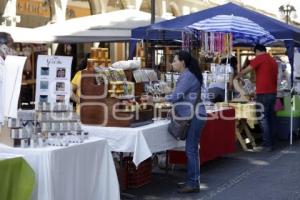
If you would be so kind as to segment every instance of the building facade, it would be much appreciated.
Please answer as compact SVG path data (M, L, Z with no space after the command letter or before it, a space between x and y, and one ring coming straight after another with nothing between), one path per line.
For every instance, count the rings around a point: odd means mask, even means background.
M66 19L79 17L113 11L128 8L141 10L147 12L151 12L151 0L0 0L0 23L10 25L24 27L36 27L44 25L48 23L52 23ZM216 3L206 0L155 0L155 8L157 16L179 16L218 5Z

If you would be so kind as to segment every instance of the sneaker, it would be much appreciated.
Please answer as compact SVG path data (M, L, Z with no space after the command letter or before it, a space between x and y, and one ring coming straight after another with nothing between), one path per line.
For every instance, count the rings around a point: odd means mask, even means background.
M255 147L252 149L256 152L272 152L273 150L273 148L268 146L269 147L261 146L257 146L259 147Z
M199 186L194 187L187 185L186 185L182 186L182 187L178 189L178 193L196 193L200 192L200 190Z

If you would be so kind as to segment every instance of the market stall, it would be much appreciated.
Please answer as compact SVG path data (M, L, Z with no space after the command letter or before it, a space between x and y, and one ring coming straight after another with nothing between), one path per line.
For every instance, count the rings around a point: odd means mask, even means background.
M37 81L35 105L35 110L24 110L18 109L18 102L20 91L22 71L25 61L24 57L6 55L5 61L1 67L1 78L5 78L1 82L1 93L5 94L3 99L5 104L2 120L0 126L0 152L18 155L24 158L33 170L36 184L33 194L33 199L79 199L120 199L119 187L116 170L109 147L106 140L95 138L90 138L87 132L83 132L80 125L79 118L74 112L73 105L69 103L70 89L70 73L71 57L39 55L37 63Z
M294 47L299 46L300 44L300 30L294 27L251 10L244 8L233 3L229 3L215 7L170 20L139 28L133 29L132 33L132 37L136 39L140 39L148 41L159 40L159 41L166 40L168 41L173 40L182 40L182 47L186 46L187 41L191 41L191 39L183 37L188 28L192 28L197 30L217 32L224 32L233 33L233 38L235 38L233 42L234 46L242 45L245 46L254 46L255 43L267 44L273 46L282 46L286 48L290 65L291 65L290 85L298 89L299 83L295 70L297 70L297 65L294 66ZM237 22L227 23L227 19L220 16L226 16L229 18L242 18L244 19L239 21L245 21L246 26L238 27L233 27L238 24ZM263 32L267 33L270 37L266 37L262 40L256 38L256 40L247 38L255 31L260 31L264 36ZM290 91L296 91L291 87L285 89L285 95L290 96L291 95ZM201 45L210 47L210 41L214 40L208 37L207 43L209 44ZM137 41L132 41L132 45L131 52L133 53L135 49L134 45ZM210 53L206 52L207 56L204 56L206 60L211 58ZM286 121L280 120L281 125L286 124ZM290 117L291 127L293 122L293 117ZM276 38L276 41L268 44L270 42ZM206 48L211 52L212 48ZM257 25L254 27L250 23ZM239 28L240 30L237 34L236 32ZM239 38L242 34L243 38ZM246 28L245 31L241 30ZM194 50L196 48L190 48ZM249 132L245 130L247 134ZM292 133L290 135L292 139ZM288 113L293 113L292 111Z

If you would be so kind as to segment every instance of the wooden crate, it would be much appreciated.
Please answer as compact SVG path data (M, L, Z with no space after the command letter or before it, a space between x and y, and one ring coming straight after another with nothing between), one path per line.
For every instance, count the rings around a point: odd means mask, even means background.
M93 73L90 73L86 71L81 72L86 75L89 74L91 76L81 79L81 84L80 115L81 123L85 124L98 125L120 127L130 127L132 123L147 121L152 120L153 116L153 109L152 107L136 112L135 111L131 112L114 111L114 105L120 102L120 100L113 98L107 97L107 90L105 85L96 85L95 77L92 77ZM126 120L120 120L116 117L127 118Z

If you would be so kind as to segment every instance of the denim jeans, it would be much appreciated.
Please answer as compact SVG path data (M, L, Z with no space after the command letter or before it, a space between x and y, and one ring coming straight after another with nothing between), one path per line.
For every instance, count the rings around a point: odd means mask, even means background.
M220 88L214 87L213 88L209 88L208 91L210 96L211 94L212 98L209 100L214 103L219 102L223 102L225 99L225 90Z
M204 117L201 117L205 119L199 119L195 116L194 116L191 122L191 124L188 131L186 141L185 150L187 158L187 182L186 180L187 185L194 187L199 187L200 171L199 153L199 149L198 147L201 133L203 128L205 124L206 118Z
M261 109L261 112L257 111L257 116L259 120L259 125L262 132L263 146L268 147L273 147L275 138L274 133L274 128L273 128L275 117L275 113L274 109L276 98L276 94L258 94L256 98L256 102L261 104L263 107L263 109Z

